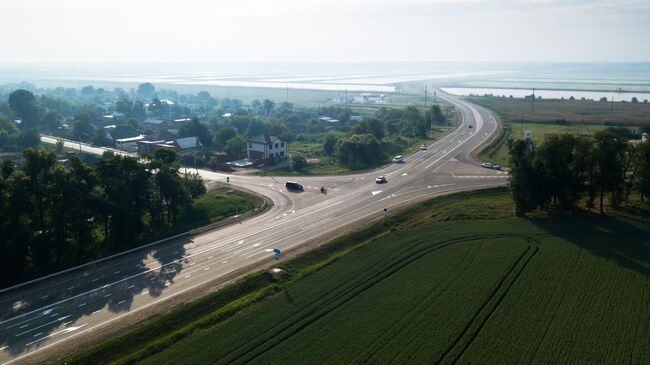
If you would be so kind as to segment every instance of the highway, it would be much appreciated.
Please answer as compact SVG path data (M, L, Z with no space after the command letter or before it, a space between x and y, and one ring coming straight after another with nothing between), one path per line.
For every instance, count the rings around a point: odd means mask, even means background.
M507 182L507 173L482 168L470 155L497 131L497 121L488 110L438 91L439 95L453 103L463 116L462 124L444 137L430 144L427 149L405 157L405 163L390 165L378 170L359 174L321 177L290 177L305 186L304 192L287 192L284 185L288 178L266 176L234 175L197 170L204 179L224 183L229 175L231 184L266 196L273 201L273 206L264 213L242 222L197 235L176 240L153 248L141 250L0 294L0 364L47 361L49 353L71 351L100 333L106 334L168 308L175 298L179 301L187 301L208 289L273 262L273 248L280 248L285 253L298 252L369 220L382 217L385 207L390 215L398 206L446 192L501 185ZM387 175L388 183L376 184L373 180L379 175ZM65 142L74 148L95 148L74 142ZM319 191L321 185L329 188L326 195Z

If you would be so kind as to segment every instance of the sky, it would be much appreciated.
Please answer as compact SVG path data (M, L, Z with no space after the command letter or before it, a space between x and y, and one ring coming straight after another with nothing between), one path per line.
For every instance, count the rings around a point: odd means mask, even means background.
M405 61L586 62L627 62L650 61L650 0L620 0L598 1L576 0L300 0L175 0L0 0L0 63L103 62L397 62Z

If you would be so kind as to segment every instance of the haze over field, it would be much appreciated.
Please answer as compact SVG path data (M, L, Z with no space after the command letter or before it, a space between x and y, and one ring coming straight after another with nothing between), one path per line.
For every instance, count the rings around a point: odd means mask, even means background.
M645 61L650 59L650 2L643 0L588 1L582 0L514 0L498 1L476 0L392 0L376 1L366 0L268 1L258 0L224 1L190 0L179 3L175 1L77 0L0 0L0 33L4 51L0 56L0 63L101 62L375 62L402 61L535 61L540 62Z

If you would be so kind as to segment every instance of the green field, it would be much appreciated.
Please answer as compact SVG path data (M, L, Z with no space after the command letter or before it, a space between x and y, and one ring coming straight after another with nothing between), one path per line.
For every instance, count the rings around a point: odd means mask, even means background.
M140 347L144 352L124 359L129 364L139 359L143 364L218 363L382 363L650 363L650 256L649 247L650 221L617 213L607 216L582 215L521 219L512 217L510 199L504 189L454 195L425 202L373 225L368 230L334 242L313 256L329 252L329 259L305 269L310 253L282 265L291 275L270 295L268 290L230 316L212 316L210 325L180 327L155 345ZM223 308L237 306L243 299Z
M577 124L563 125L547 123L535 123L531 122L521 123L504 120L502 123L503 127L494 142L481 151L478 156L482 161L495 163L506 166L509 161L509 156L506 143L508 138L517 139L524 139L524 131L531 131L533 142L538 143L542 143L547 135L559 135L563 134L580 135L588 136L599 130L606 128L601 125L587 124Z
M638 125L639 123L650 122L650 103L627 103L617 102L613 104L599 101L563 100L535 100L534 108L530 99L494 97L486 97L467 97L468 101L481 105L495 112L505 119L515 122L555 122L559 120L564 120L568 123L579 124L583 123L592 124L601 124L607 122L626 125Z

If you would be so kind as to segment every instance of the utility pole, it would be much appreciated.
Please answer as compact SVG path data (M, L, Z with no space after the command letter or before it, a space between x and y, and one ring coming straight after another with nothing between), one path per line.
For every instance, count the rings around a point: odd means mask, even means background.
M533 88L532 101L531 108L531 112L534 113L534 109L535 95L535 88Z
M424 88L424 108L426 114L427 106L427 87L425 83Z

